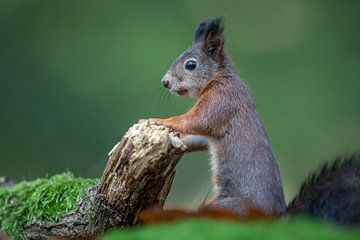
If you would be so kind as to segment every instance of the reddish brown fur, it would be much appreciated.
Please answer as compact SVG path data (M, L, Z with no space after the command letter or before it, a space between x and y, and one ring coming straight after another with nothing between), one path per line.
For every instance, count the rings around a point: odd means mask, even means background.
M196 211L191 211L183 209L170 209L164 210L159 208L155 208L147 210L140 212L139 217L140 222L148 224L155 224L173 222L186 219L202 218L222 220L231 221L239 221L266 220L273 220L277 219L277 216L268 214L254 207L248 206L248 213L245 217L241 217L232 211L225 209L218 209L210 208L205 206L200 208Z
M171 91L180 95L186 95L199 98L193 107L186 113L165 119L151 119L153 121L171 128L176 131L193 137L188 146L207 146L212 157L211 161L213 180L216 199L211 206L216 208L233 210L243 217L248 213L247 207L249 202L254 206L265 211L269 214L282 212L285 208L285 203L283 195L281 180L277 163L272 151L263 123L256 109L250 92L246 84L236 72L230 58L224 51L224 40L222 34L221 19L218 18L201 23L196 31L194 44L176 59L164 76L162 80L163 85Z
M223 84L221 71L219 76L214 77L202 91L198 100L190 110L184 114L164 119L151 119L159 124L170 127L176 131L187 134L193 134L206 136L216 138L216 139L221 138L229 127L229 119L223 121L219 121L219 116L226 115L228 111L234 109L231 105L233 103L228 101L228 105L222 104L212 104L221 102L228 97L224 96L228 92L227 89L228 85ZM255 107L252 103L242 105L241 114L245 114L254 109ZM208 125L210 121L212 125Z

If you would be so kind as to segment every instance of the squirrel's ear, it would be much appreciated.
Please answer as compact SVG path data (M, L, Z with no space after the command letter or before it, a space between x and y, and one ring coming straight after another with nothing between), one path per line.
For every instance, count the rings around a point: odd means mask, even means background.
M201 22L197 29L195 33L194 43L202 43L203 50L207 53L217 61L223 61L224 53L224 39L222 33L224 29L223 24L223 17L219 17Z

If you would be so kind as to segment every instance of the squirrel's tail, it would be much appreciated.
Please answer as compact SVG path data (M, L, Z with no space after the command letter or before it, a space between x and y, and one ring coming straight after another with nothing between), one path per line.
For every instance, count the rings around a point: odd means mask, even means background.
M342 157L338 157L331 163L325 164L317 171L309 176L307 180L302 185L300 191L287 208L286 212L290 215L304 215L327 220L344 225L356 225L360 224L360 154L358 153Z

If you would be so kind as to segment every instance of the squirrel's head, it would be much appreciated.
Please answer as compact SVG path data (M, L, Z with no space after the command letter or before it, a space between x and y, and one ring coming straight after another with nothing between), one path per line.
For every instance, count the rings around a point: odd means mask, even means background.
M161 81L163 85L171 91L176 93L179 95L187 95L193 97L199 96L210 80L224 68L224 60L225 56L224 49L224 39L222 33L224 28L222 23L223 21L222 17L221 17L201 22L196 31L193 45L189 48L176 59L164 76Z

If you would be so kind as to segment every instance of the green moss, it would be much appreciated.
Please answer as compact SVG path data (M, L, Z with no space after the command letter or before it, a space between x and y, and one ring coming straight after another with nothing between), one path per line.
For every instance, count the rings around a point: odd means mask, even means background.
M329 240L334 239L359 239L360 231L348 230L336 226L321 222L317 222L307 219L287 220L282 218L282 220L270 222L254 222L240 223L205 220L192 220L180 222L173 224L156 225L144 227L132 230L116 230L105 235L101 240L115 240L119 239L126 240L148 240L153 239L162 240L166 240L170 239L175 240L191 239L202 240L219 240L246 239L250 240L267 239L285 240L289 239L296 240L310 239L319 240L325 239Z
M166 239L180 240L187 239L207 240L218 239L226 240L235 239L274 239L278 240L287 239L312 239L316 240L329 239L359 239L360 235L360 231L346 229L323 222L319 222L307 219L297 219L293 220L281 219L281 220L269 222L254 222L240 223L205 220L191 220L179 222L172 224L157 225L142 227L131 230L116 230L107 234L100 239L103 240L114 240L118 239L127 240L146 240L155 239L159 240ZM66 173L47 179L39 179L34 181L22 182L11 188L0 188L0 225L3 230L16 239L24 239L23 232L24 226L32 223L36 220L49 220L56 221L66 212L72 209L81 196L85 188L97 182L93 179L88 179L76 178L71 174Z
M6 233L18 239L24 239L23 230L25 226L30 224L37 220L49 220L56 221L66 212L70 210L74 207L81 196L85 188L96 182L96 180L92 179L75 178L71 173L65 173L54 176L49 179L39 179L32 181L24 181L10 188L4 188L0 187L0 226Z

